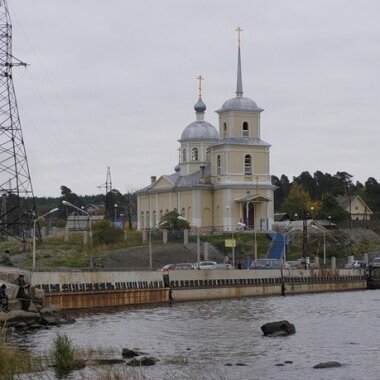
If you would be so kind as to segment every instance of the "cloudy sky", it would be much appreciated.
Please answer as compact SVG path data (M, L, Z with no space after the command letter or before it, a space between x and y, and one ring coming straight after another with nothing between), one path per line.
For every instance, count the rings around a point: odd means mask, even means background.
M354 181L364 182L369 176L380 180L379 128L380 124L380 2L376 0L245 0L232 2L228 0L138 0L7 0L13 24L13 55L29 64L27 68L14 68L14 81L35 196L59 196L61 184L67 186L78 194L96 194L104 190L96 187L105 183L107 167L111 168L113 187L124 193L148 185L151 175L171 174L178 161L178 140L184 128L196 118L193 107L197 99L197 75L203 75L203 99L207 106L206 120L217 126L219 121L215 112L227 99L235 96L237 53L236 26L242 27L242 59L244 95L251 98L263 109L261 138L271 144L271 173L277 175L286 174L291 178L306 170L313 174L317 169L334 175L338 171L346 171L354 176Z

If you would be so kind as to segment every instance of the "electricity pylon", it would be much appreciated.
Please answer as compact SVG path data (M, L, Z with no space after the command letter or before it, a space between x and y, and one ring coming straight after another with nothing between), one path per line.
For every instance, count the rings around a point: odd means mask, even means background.
M110 167L107 168L106 182L103 184L96 187L100 188L105 188L106 190L106 194L108 194L108 192L112 190L112 183Z
M2 199L0 211L0 239L5 239L10 236L22 240L29 236L33 223L35 208L35 203L27 158L18 110L11 69L15 66L26 66L26 64L12 56L12 26L6 0L0 0L0 194Z

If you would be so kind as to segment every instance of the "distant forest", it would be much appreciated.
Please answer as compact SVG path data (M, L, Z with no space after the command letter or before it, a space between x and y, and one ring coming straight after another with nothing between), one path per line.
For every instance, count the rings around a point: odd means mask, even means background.
M287 212L289 216L313 206L316 216L323 218L329 216L336 221L348 218L338 207L336 198L340 196L352 196L359 195L366 203L374 214L373 218L380 219L380 185L375 178L371 177L363 184L359 182L353 183L353 176L346 172L338 172L334 175L317 171L312 176L308 171L304 171L298 176L290 179L284 174L279 178L272 175L272 184L277 187L274 193L274 206L275 212ZM102 211L111 220L115 218L122 219L132 226L132 221L136 219L137 211L137 197L135 193L122 194L116 188L105 194L79 196L66 186L61 186L61 197L35 197L36 205L39 216L57 206L59 210L54 217L63 222L73 210L62 205L63 199L79 207L95 204L104 205Z
M286 174L280 177L272 176L272 183L279 188L275 189L274 206L275 212L286 212L289 207L289 196L296 190L304 194L308 198L306 202L316 206L318 210L323 210L325 214L329 211L322 209L330 204L332 208L331 200L341 196L346 196L350 197L359 195L373 212L376 219L380 218L380 185L375 178L371 177L363 184L358 181L354 184L352 180L353 176L346 172L338 172L334 175L317 171L312 176L308 171L304 171L299 176L295 177L290 181ZM323 218L327 215L319 215Z

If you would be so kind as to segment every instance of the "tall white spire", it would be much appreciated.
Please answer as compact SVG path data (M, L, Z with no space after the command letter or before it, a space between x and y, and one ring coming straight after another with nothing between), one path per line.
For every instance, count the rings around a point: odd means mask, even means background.
M236 96L238 97L242 97L243 95L242 75L241 64L241 60L240 41L240 34L243 30L239 27L235 30L238 32L238 64L237 77L237 81Z

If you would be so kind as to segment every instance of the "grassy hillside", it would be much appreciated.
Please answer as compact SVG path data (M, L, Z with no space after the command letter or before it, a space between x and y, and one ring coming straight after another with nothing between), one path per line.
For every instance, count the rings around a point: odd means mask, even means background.
M47 237L41 242L37 242L36 253L36 265L38 269L79 268L88 268L92 253L95 268L140 269L149 269L149 248L147 243L142 244L142 237L139 231L129 232L124 241L124 236L120 237L113 243L101 243L94 237L94 243L92 251L89 244L83 245L83 233L71 233L69 241L65 242L63 237ZM336 231L330 232L325 235L327 257L336 256L339 262L344 263L349 255L361 256L365 253L380 254L380 237L372 231L366 230L353 230L351 231ZM182 239L171 240L168 244L163 244L160 235L152 234L152 256L153 268L156 269L168 263L189 262L196 262L197 258L196 237L190 237L189 245L184 246ZM9 250L13 265L28 269L32 267L32 246L31 242L24 244L14 241L12 242L0 242L0 253ZM210 258L221 263L226 256L232 257L232 248L225 248L225 239L231 239L231 234L201 236L202 243L208 242L216 249L210 249ZM234 233L236 241L235 258L243 263L249 258L254 258L254 239L253 234L241 233ZM302 231L292 236L287 252L287 260L293 260L302 257ZM308 251L310 258L316 255L323 257L323 235L315 233L308 236ZM265 257L271 240L266 233L257 233L257 239L258 257ZM203 259L203 249L201 258Z

